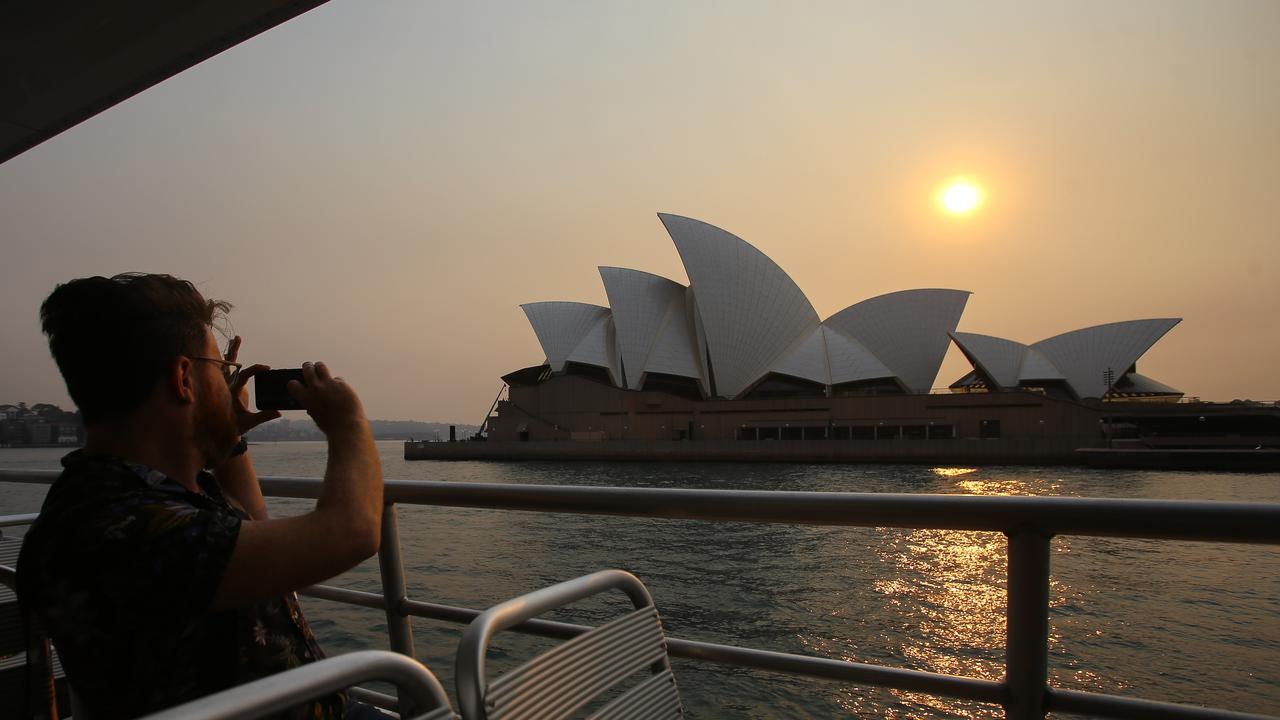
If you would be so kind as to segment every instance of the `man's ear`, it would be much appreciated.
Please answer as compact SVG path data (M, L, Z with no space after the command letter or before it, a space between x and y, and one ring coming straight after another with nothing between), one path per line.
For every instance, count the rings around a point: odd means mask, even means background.
M185 405L195 402L195 387L194 368L195 364L189 357L179 356L172 361L168 374L167 383L176 398Z

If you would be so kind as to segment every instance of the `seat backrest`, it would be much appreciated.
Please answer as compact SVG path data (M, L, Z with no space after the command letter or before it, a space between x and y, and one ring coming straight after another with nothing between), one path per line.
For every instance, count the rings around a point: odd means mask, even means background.
M456 668L458 699L465 720L493 720L535 718L565 718L612 690L626 686L630 679L648 669L649 677L635 683L590 716L604 720L639 717L674 718L683 714L659 616L650 594L638 578L622 570L605 570L538 590L494 606L477 617L465 631L458 650ZM636 610L562 643L489 682L484 664L492 638L498 633L547 612L615 588L628 594Z
M407 720L453 720L457 718L439 681L424 665L404 655L383 650L367 650L345 654L311 663L217 693L147 716L139 720L249 720L278 713L307 700L345 688L355 683L376 680L394 683L401 691L401 717Z
M59 717L53 668L52 649L49 639L38 624L32 625L24 621L16 597L16 570L8 565L0 565L0 657L26 652L25 666L21 668L22 679L19 683L23 697L21 703L26 706L28 715L35 720L47 718L55 720Z

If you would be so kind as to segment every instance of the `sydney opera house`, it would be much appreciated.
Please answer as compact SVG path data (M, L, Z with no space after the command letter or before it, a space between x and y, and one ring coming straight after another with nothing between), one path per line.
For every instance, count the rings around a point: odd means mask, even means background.
M546 360L502 377L510 390L487 421L487 439L521 448L512 457L573 457L915 461L1071 462L1077 449L1113 445L1163 422L1166 439L1204 429L1203 422L1180 430L1188 421L1179 390L1137 372L1138 360L1180 321L1175 318L1137 319L1079 329L1030 343L958 330L970 292L956 289L912 289L861 300L823 320L789 275L753 245L715 226L682 216L659 214L686 269L689 285L639 270L613 267L599 268L609 307L570 301L533 302L522 306ZM945 388L934 388L943 359L953 342L972 365L972 371Z

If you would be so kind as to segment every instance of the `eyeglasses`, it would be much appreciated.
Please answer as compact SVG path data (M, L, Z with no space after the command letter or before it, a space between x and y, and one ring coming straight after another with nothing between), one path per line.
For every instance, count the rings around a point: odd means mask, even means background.
M201 360L218 364L222 366L222 373L228 384L234 382L243 367L241 363L230 361L220 358L193 356L187 356L193 360Z

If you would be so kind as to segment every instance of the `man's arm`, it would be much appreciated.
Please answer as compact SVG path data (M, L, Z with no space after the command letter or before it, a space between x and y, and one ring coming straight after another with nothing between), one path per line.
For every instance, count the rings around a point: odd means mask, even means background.
M322 490L313 512L291 518L244 521L227 567L211 605L213 611L240 608L335 576L377 552L380 540L383 480L376 445L356 392L339 378L334 378L322 363L304 365L305 386L292 381L289 387L328 438L329 454Z
M233 500L255 521L268 520L268 515L264 498L249 453L244 453L230 458L212 470L220 488L227 497Z
M254 520L267 520L268 516L264 500L256 474L247 452L229 458L212 471L224 494L240 506ZM261 371L269 369L266 365L255 364L242 370L229 388L232 399L232 408L237 424L242 435L254 427L280 416L279 410L253 412L248 409L247 381ZM229 362L236 362L242 343L241 336L235 336L230 342L224 356Z

